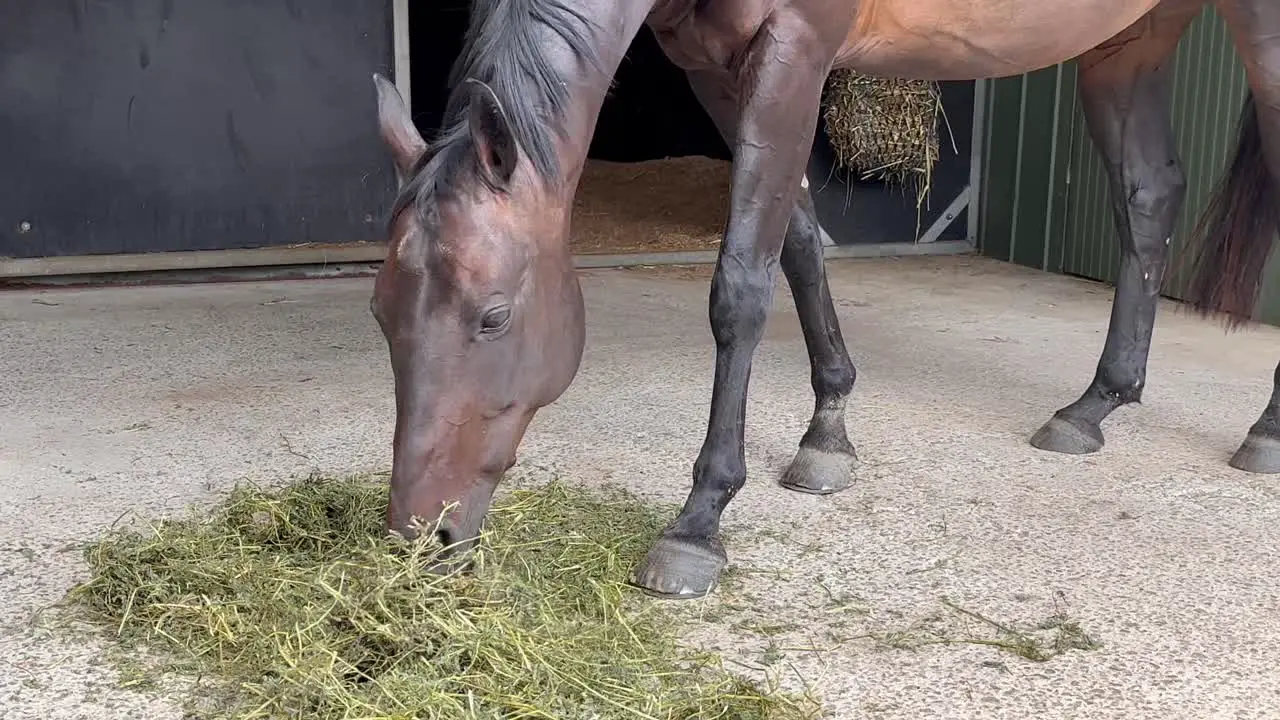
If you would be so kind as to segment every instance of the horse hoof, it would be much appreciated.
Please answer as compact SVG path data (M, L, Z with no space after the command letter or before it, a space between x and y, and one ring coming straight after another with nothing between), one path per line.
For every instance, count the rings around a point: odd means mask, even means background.
M1228 463L1231 467L1248 472L1262 474L1275 474L1280 473L1280 441L1275 438L1250 433Z
M856 456L838 452L829 452L807 447L800 447L795 457L778 482L782 487L799 492L818 495L827 495L836 493L846 489L852 484L852 475L856 460Z
M1029 441L1031 445L1042 450L1067 454L1079 455L1095 453L1102 449L1105 441L1100 428L1080 423L1055 415L1036 432Z
M721 543L717 538L677 537L664 536L658 540L634 572L630 582L648 595L665 599L696 599L706 596L716 585L722 571L727 563L727 556Z

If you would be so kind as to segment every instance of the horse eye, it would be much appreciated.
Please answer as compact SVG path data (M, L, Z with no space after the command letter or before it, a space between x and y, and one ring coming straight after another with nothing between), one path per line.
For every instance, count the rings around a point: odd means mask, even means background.
M511 311L510 307L505 305L493 308L486 312L482 318L481 323L481 332L487 334L493 334L501 331L505 329L509 323L511 315Z

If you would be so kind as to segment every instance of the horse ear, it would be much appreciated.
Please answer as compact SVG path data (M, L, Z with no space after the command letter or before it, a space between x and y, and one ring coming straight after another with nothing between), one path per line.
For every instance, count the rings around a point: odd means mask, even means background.
M507 117L497 96L487 84L475 79L469 79L470 107L469 126L478 165L488 183L497 188L505 188L515 172L519 154L518 145Z
M376 72L373 76L378 98L378 117L380 133L391 152L401 183L409 175L417 161L427 149L427 145L413 123L411 115L394 85Z

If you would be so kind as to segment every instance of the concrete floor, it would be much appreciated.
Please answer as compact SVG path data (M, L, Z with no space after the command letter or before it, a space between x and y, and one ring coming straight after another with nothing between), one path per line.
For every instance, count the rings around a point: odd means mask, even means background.
M1066 457L1036 452L1025 440L1055 409L1077 396L1091 377L1106 326L1111 291L1100 286L974 258L830 262L831 283L860 376L847 418L864 465L852 490L826 499L787 492L773 482L793 452L812 406L806 355L785 289L757 356L749 408L748 461L752 479L727 512L727 545L741 580L706 602L679 605L705 618L692 639L716 644L750 667L769 660L812 683L837 718L1280 718L1280 610L1275 569L1280 556L1280 479L1235 472L1225 464L1269 394L1280 331L1266 328L1225 337L1218 326L1161 308L1145 405L1120 410L1106 426L1108 446L1095 457ZM367 310L369 279L0 293L0 718L180 717L173 704L117 691L93 649L32 633L25 624L35 609L60 597L83 569L67 543L96 535L128 509L158 514L208 499L240 478L385 468L389 464L393 401L384 344ZM590 332L582 372L560 402L540 413L524 445L524 460L585 483L611 479L655 500L682 501L704 429L714 352L706 319L707 269L586 271ZM968 643L903 649L848 636L936 627L947 633L979 633L941 605L940 596L1004 623L1032 624L1064 612L1103 645L1039 664Z

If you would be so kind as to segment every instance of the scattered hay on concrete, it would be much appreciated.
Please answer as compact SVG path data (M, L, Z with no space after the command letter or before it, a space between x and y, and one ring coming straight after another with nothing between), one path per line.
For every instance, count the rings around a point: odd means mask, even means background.
M620 492L581 491L558 482L513 491L496 501L472 571L441 575L428 572L440 549L429 540L403 541L382 532L388 492L384 480L316 478L275 491L242 485L212 511L113 532L85 550L92 576L69 593L60 613L104 631L128 684L163 686L165 678L199 679L187 702L194 717L473 720L529 718L789 720L819 716L813 701L756 686L726 671L717 656L681 648L674 614L625 586L626 575L660 530L662 513Z
M936 82L872 77L841 69L831 72L825 87L823 114L829 138L838 164L865 179L879 179L889 184L916 189L918 207L929 190L933 169L939 157L938 119L942 109L940 93Z
M976 621L982 626L996 632L986 635L977 635L969 631L958 631L948 628L947 618L939 614L931 615L915 622L907 628L886 633L869 633L851 639L871 639L888 648L911 650L933 645L969 645L990 647L1035 662L1046 662L1071 651L1091 651L1100 649L1101 645L1083 629L1078 622L1060 613L1056 613L1031 627L1021 627L992 619L978 612L961 607L943 596L941 604L957 618Z

